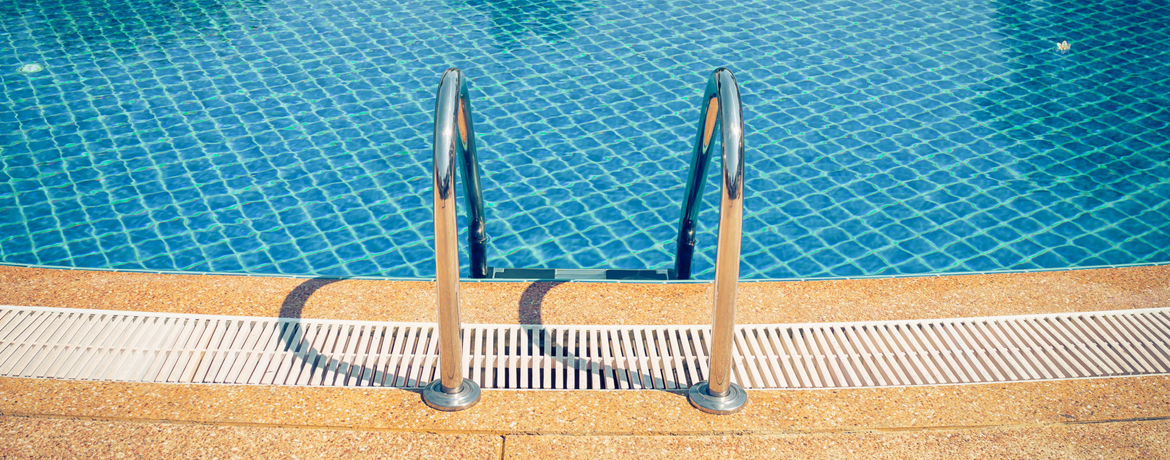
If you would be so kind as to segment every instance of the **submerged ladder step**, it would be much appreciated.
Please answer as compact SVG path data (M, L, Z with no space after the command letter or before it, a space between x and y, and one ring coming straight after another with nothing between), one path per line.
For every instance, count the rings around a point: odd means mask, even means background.
M670 269L563 269L541 268L499 268L487 267L487 278L538 281L577 280L636 280L640 281L657 280L675 280L674 271Z

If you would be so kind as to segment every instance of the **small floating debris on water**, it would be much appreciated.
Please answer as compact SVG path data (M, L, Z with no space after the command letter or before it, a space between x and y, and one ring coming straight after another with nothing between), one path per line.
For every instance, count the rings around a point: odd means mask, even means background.
M1067 41L1063 41L1063 42L1057 44L1057 49L1063 54L1069 51L1071 47L1071 46Z
M45 67L40 64L32 63L30 64L26 64L21 66L18 72L22 74L30 74L42 71Z

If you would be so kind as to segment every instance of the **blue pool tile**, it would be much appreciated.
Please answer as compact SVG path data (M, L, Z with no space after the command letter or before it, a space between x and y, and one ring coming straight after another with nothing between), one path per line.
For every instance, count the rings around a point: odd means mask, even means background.
M116 268L121 268L130 265L136 265L136 261L138 260L138 254L132 247L122 246L111 249L104 250L103 253L111 265Z
M156 237L190 235L211 261L201 264L183 255L107 257L110 266L214 269L315 274L430 276L429 125L437 76L410 70L461 65L471 78L494 258L536 267L550 260L612 264L655 263L673 236L699 86L710 66L727 64L738 73L748 118L748 216L745 237L745 277L857 275L1011 268L1062 268L1090 262L1167 262L1159 247L1167 232L1164 144L1169 117L1153 101L1167 74L1160 51L1127 61L1101 47L1061 54L1034 51L1039 29L1071 9L1055 3L1050 13L1007 9L994 19L980 13L988 3L953 5L955 13L939 24L877 13L919 10L918 4L798 3L780 18L765 1L740 5L755 20L750 34L731 32L716 20L641 2L590 11L584 16L550 10L540 26L514 21L501 28L491 21L531 12L505 8L454 29L445 7L418 9L416 33L457 30L462 48L403 43L371 24L370 10L386 9L379 0L348 0L311 6L281 2L242 6L239 12L264 12L259 36L232 19L218 22L214 39L187 25L167 22L168 9L148 2L125 16L187 38L162 45L167 66L141 59L130 29L103 27L88 41L97 57L52 67L53 77L24 78L0 91L3 101L40 101L41 108L0 113L1 139L5 169L0 183L19 191L50 189L40 203L0 203L21 217L46 208L54 218L28 219L24 228L58 232L69 240L155 228ZM1134 16L1120 4L1077 6L1077 29L1124 49L1128 42L1161 43L1157 15ZM283 262L318 257L315 263L242 265L231 247L250 237ZM1027 73L1040 64L1051 79L1098 82L1070 95ZM338 253L355 239L385 238L374 265L367 250ZM1 26L6 33L31 33L56 30L52 23L18 21ZM36 260L33 247L0 246L0 261ZM308 252L284 242L323 234L325 252ZM870 253L909 245L914 256L889 263ZM30 39L37 48L68 56L75 52L53 39ZM323 29L307 26L318 17L346 17L347 27ZM701 237L714 238L714 202L707 199ZM718 38L713 48L697 47L679 27ZM851 259L831 267L806 256L821 251ZM710 247L695 257L699 278L710 277ZM846 57L838 43L868 43L868 51ZM78 146L95 157L92 162L51 159L72 158ZM847 27L837 28L820 19L826 7ZM81 121L73 128L47 129L70 116ZM97 262L44 253L67 265ZM993 46L969 40L987 33L1001 38ZM810 33L796 34L789 24L810 24ZM1060 248L1088 244L1089 255ZM216 222L251 229L241 234ZM667 155L674 166L654 168ZM562 154L570 161L541 161ZM1121 68L1121 79L1103 72Z
M308 272L312 269L304 260L300 259L293 260L277 263L275 266L280 273L289 274L295 274Z

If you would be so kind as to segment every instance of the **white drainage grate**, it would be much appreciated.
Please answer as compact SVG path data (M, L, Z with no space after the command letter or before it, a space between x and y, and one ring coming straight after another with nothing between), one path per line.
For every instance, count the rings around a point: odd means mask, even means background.
M28 307L0 307L0 376L113 381L290 385L421 387L435 378L438 361L434 324L236 317ZM1170 373L1170 308L1047 315L881 322L738 326L732 380L748 389L843 388L996 382L1162 374ZM685 389L707 377L709 326L541 326L465 325L462 334L467 376L486 388L527 389Z

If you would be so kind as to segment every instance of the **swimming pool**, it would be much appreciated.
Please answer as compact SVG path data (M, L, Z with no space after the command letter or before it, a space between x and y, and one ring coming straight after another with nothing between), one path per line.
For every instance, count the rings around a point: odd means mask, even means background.
M666 268L672 264L676 227L702 87L711 69L727 65L739 78L745 111L747 173L741 278L778 278L936 273L1170 262L1170 21L1170 7L1163 2L857 1L745 1L726 8L712 1L548 0L177 0L14 0L0 5L0 160L0 258L2 262L101 268L335 275L434 276L430 193L431 125L439 74L458 65L470 78L488 218L489 264L496 266L576 268ZM696 278L710 279L717 215L712 175L694 264ZM1055 49L1062 39L1072 43L1067 54ZM20 72L29 63L44 70Z

